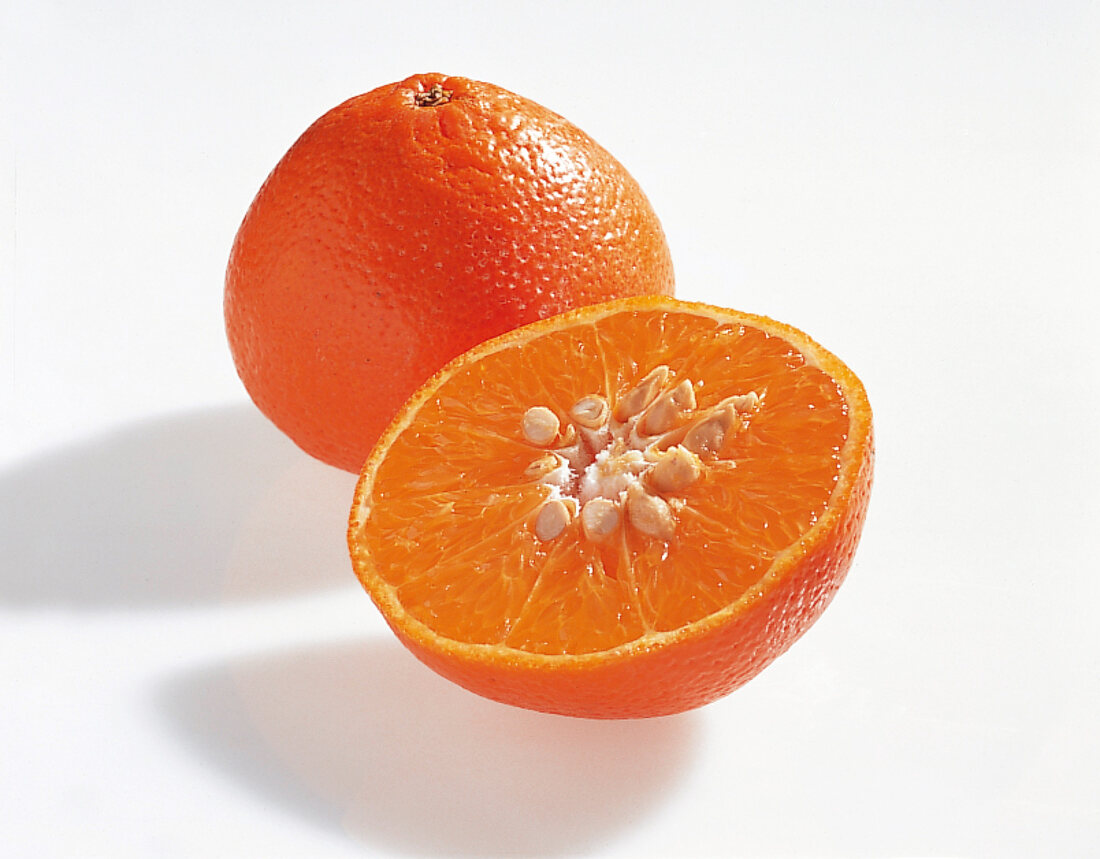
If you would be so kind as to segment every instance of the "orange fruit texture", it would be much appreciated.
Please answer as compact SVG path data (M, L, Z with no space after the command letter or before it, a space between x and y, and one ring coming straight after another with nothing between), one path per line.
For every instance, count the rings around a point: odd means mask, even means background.
M770 319L652 295L589 306L506 333L467 352L443 368L408 401L381 438L361 472L349 520L348 543L356 574L400 640L430 668L477 693L509 704L567 715L601 718L651 717L683 711L714 701L750 679L791 645L825 610L850 567L868 506L873 466L872 415L864 387L843 363L800 331Z
M489 83L424 73L352 98L322 116L297 140L264 182L236 234L227 269L224 308L228 338L238 373L258 407L305 451L335 466L358 473L375 441L410 394L450 359L478 343L520 325L577 307L619 297L673 293L673 267L662 227L638 183L612 155L567 120L529 100Z

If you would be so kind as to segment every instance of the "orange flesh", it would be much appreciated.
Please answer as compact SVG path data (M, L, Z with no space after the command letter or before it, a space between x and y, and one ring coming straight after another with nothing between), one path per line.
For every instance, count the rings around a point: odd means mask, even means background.
M444 638L544 654L577 654L602 651L693 623L735 602L766 573L775 555L798 540L825 510L837 480L849 424L845 402L835 380L811 365L789 342L760 330L716 321L709 330L698 315L666 311L618 314L541 335L538 349L506 348L457 370L421 408L413 425L394 439L376 475L371 499L373 526L362 534L379 573L409 614ZM674 379L693 381L700 411L731 395L756 391L764 401L745 427L726 441L717 464L708 464L702 479L685 490L674 536L666 542L624 527L610 544L592 544L573 525L554 540L539 541L531 524L549 489L523 473L542 451L523 440L519 423L528 406L545 405L564 418L575 401L594 392L614 401L658 364L667 364Z

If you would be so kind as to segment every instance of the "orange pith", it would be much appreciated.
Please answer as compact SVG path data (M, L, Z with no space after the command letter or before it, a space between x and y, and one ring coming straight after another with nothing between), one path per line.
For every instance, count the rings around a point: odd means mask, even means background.
M362 472L348 532L356 573L402 641L429 666L478 693L516 705L580 716L635 717L677 712L711 701L750 678L792 643L822 612L849 567L866 509L873 459L870 410L861 383L841 362L796 330L758 317L665 298L639 298L586 308L506 334L459 357L415 394L380 440ZM651 441L644 411L629 419L607 418L605 432L647 437L613 446L605 433L595 444L570 414L575 403L593 394L621 404L653 368L664 368L660 390L690 389L691 407L666 421L664 442ZM697 463L698 474L672 490L655 478L654 463L673 448ZM553 441L533 443L523 428L524 413L531 407L547 407L562 427ZM586 531L584 506L600 496L619 516L608 536ZM631 493L613 481L593 484L597 449L606 442L604 460L633 470ZM684 433L720 411L734 417L710 449ZM541 535L535 524L545 504L560 498L568 521ZM555 450L570 462L550 478L531 464ZM655 536L641 507L656 505L668 529Z

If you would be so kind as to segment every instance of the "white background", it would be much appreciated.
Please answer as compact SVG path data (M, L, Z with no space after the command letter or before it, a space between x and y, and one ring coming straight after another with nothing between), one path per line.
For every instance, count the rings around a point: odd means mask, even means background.
M146 3L26 1L3 8L0 118L0 843L6 856L346 856L419 854L1087 856L1100 841L1098 478L1100 222L1100 10L1095 3L595 3ZM872 506L855 566L830 610L792 650L741 691L700 711L657 721L600 723L545 716L485 702L435 677L401 650L353 579L341 541L354 478L304 456L254 411L233 371L222 328L221 284L232 235L264 176L311 120L347 97L424 70L466 75L509 87L567 116L611 150L638 177L662 219L675 257L679 295L770 315L804 328L847 361L866 382L876 413L879 456Z

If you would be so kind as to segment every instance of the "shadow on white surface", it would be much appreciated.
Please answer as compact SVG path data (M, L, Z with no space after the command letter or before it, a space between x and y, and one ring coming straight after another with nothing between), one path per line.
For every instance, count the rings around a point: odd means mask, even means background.
M355 477L314 461L291 444L249 404L151 420L99 436L0 471L0 539L4 560L0 581L0 603L26 607L62 605L73 608L148 608L282 596L352 580L342 538Z
M574 853L599 844L652 812L693 760L698 735L696 715L634 721L591 721L544 715L488 702L437 677L394 642L370 639L295 650L211 668L166 684L155 701L171 725L210 762L268 801L279 802L323 827L339 831L386 853L477 855Z

